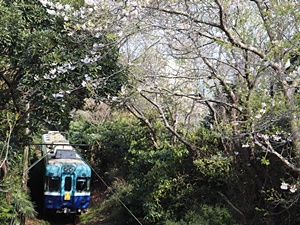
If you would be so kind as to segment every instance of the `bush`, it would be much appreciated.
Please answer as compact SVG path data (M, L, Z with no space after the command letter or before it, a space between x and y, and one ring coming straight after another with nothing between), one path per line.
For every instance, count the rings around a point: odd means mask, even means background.
M185 215L181 220L176 222L168 220L165 225L200 225L198 224L205 225L230 225L234 224L232 223L230 214L226 208L223 208L219 206L211 206L205 204L201 206L199 210L196 210L188 211Z

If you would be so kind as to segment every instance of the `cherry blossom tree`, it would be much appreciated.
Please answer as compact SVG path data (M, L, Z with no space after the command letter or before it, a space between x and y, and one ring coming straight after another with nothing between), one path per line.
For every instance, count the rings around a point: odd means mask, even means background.
M188 140L176 132L176 125L179 121L188 127L187 118L204 118L204 114L211 118L212 132L217 132L222 140L223 147L232 153L237 149L243 151L243 146L257 149L274 155L293 171L299 171L298 162L290 161L279 153L270 142L283 141L282 145L289 140L293 142L295 156L299 154L299 120L298 109L299 61L299 14L296 1L284 1L279 3L274 1L225 1L213 0L200 2L140 1L134 1L124 7L126 18L132 18L124 21L137 24L124 26L123 33L132 34L125 36L128 40L122 49L132 72L132 85L136 90L135 94L148 103L148 108L128 100L127 105L132 112L150 126L145 109L154 108L164 121L166 127L178 138L192 149L196 149ZM277 124L286 119L290 122L283 127ZM132 88L125 94L132 95ZM272 126L277 126L278 131L272 130Z
M300 68L299 59L299 9L297 1L250 0L246 1L209 0L205 1L133 1L124 3L124 23L130 22L127 26L123 25L121 40L127 40L122 45L123 60L129 65L131 83L124 88L122 97L127 108L149 128L153 145L159 149L159 135L155 129L155 122L161 121L173 137L173 143L183 143L199 160L203 157L199 143L189 136L205 122L213 136L218 136L221 143L220 149L225 156L234 158L236 163L242 163L244 170L249 171L259 188L265 188L262 183L269 179L261 175L261 166L257 166L258 162L273 169L274 176L269 187L277 189L272 196L275 206L295 203L300 198L297 192L298 182L293 177L299 177L299 87ZM287 196L287 204L280 200L280 182L283 190L289 190L294 196ZM285 178L291 181L286 183Z
M114 33L101 26L92 30L90 26L94 26L90 18L92 8L82 6L78 8L70 4L62 4L58 2L44 1L17 3L23 7L2 2L2 10L7 12L3 20L3 28L1 36L3 46L0 78L3 100L0 108L12 110L19 115L21 125L30 111L31 117L31 130L39 127L40 121L57 126L61 126L61 129L65 129L72 110L81 108L86 97L97 94L97 96L105 98L118 92L125 81L126 77L121 66L117 61L118 51L116 47L109 44L115 39ZM27 103L31 104L27 111L25 106ZM14 31L8 28L14 26Z

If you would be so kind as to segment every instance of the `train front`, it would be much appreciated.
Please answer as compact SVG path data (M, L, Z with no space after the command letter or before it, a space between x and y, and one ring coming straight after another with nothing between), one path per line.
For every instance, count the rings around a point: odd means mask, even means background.
M67 214L72 213L80 214L82 212L86 211L89 205L90 199L90 189L91 169L85 162L80 159L78 155L74 157L66 157L66 155L74 154L74 152L63 151L60 157L59 154L61 153L58 149L56 156L48 161L46 165L46 169L44 191L44 201L46 210L55 212L56 213L63 213Z

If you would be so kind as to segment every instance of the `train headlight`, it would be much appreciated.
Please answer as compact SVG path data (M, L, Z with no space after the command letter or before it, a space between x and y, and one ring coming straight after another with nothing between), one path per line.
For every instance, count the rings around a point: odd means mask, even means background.
M64 173L73 173L75 169L73 168L75 167L69 166L65 166L63 169Z

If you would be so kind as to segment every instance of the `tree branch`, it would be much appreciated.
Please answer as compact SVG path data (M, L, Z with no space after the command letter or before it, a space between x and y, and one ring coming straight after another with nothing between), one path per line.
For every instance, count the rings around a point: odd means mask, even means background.
M243 213L229 200L223 193L219 192L217 193L229 204L231 208L235 211L242 217L243 223L243 224L247 224L246 218L245 217Z
M256 134L258 135L254 136L254 143L260 147L263 150L268 153L270 153L274 155L283 162L284 165L291 170L295 172L300 173L300 168L295 165L294 164L290 162L284 157L279 153L276 151L275 151L270 142L267 135L262 135ZM264 144L259 141L260 138L264 143Z
M142 97L143 97L149 102L156 107L159 112L164 123L166 128L174 135L178 138L178 140L182 142L184 144L191 150L196 153L197 157L198 155L198 153L196 147L191 144L191 143L186 140L172 128L167 120L163 111L161 107L155 102L150 99L144 94L141 91L140 93Z
M126 101L125 105L128 110L137 118L143 122L148 127L150 131L150 135L151 141L152 141L155 148L158 149L157 139L156 134L151 124L148 119L144 116L142 112L141 112L135 107L127 102Z

